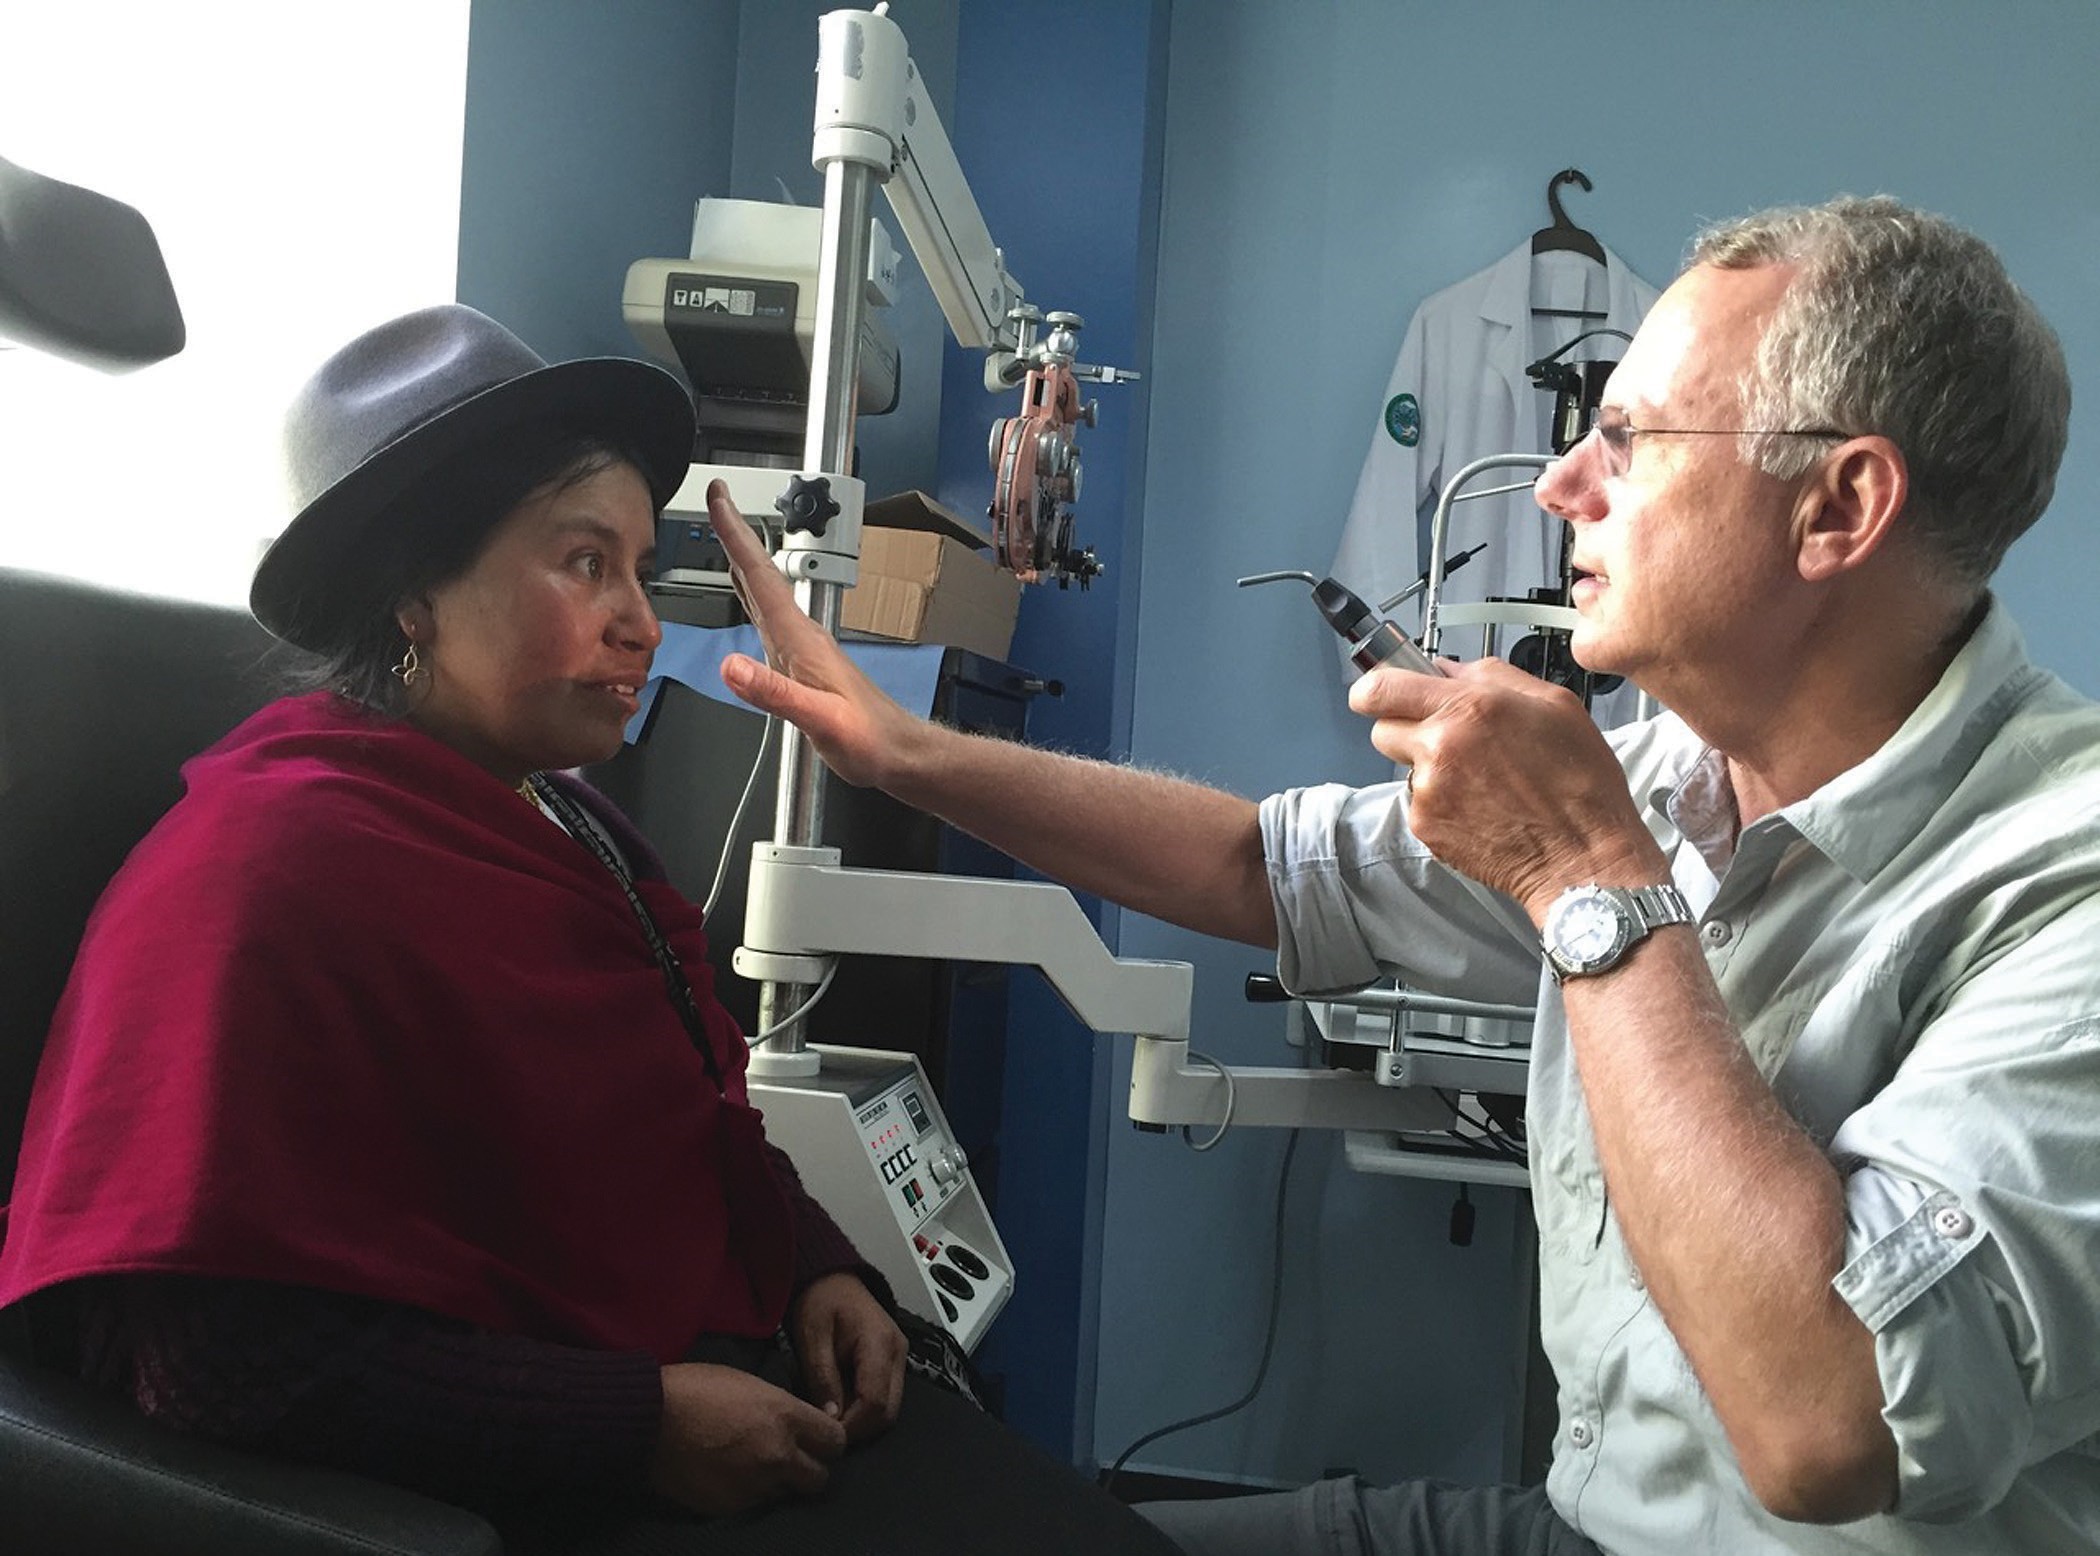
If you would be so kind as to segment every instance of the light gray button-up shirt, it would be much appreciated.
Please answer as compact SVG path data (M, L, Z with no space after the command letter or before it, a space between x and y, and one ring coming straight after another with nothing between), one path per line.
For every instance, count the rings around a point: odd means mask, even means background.
M1629 1258L1611 1215L1556 986L1542 974L1535 933L1518 907L1439 866L1408 832L1404 789L1319 787L1271 797L1260 812L1281 938L1279 973L1294 992L1339 992L1395 971L1417 987L1499 1000L1539 999L1527 1109L1545 1348L1558 1377L1560 1421L1548 1489L1562 1517L1614 1556L1700 1552L2057 1553L2100 1551L2100 710L2028 660L2016 628L1995 604L1933 692L1880 751L1807 798L1740 831L1722 760L1670 715L1607 736L1699 922L1700 948L1748 1047L1782 1103L1845 1174L1849 1237L1836 1288L1872 1333L1901 1468L1897 1512L1831 1528L1782 1522L1765 1511L1745 1485L1724 1432Z

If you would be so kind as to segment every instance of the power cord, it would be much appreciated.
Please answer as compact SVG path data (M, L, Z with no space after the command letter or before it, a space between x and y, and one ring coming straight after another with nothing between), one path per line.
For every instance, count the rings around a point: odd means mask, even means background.
M813 1011L830 987L836 975L839 964L838 958L833 958L813 991L793 1012L765 1028L747 1037L747 1046L755 1048Z
M1226 1406L1162 1426L1136 1439L1122 1452L1103 1476L1102 1487L1112 1495L1115 1481L1130 1457L1143 1447L1165 1436L1224 1418L1247 1406L1259 1393L1271 1363L1279 1325L1281 1288L1284 1268L1283 1237L1288 1184L1301 1130L1292 1128L1279 1174L1275 1212L1269 1309L1261 1356L1252 1382L1238 1399Z
M1181 1126L1182 1139L1191 1149L1199 1152L1211 1150L1222 1140L1231 1126L1236 1106L1236 1083L1232 1070L1209 1054L1190 1049L1188 1058L1210 1064L1224 1080L1226 1088L1226 1099L1224 1116L1212 1135L1200 1143L1194 1140L1187 1124Z
M766 715L758 748L736 807L728 824L712 883L702 909L703 919L710 922L724 886L735 847L778 723L776 716Z
M1452 1112L1454 1124L1469 1125L1479 1133L1467 1136L1455 1128L1445 1132L1448 1138L1469 1153L1520 1163L1526 1160L1525 1141L1509 1133L1483 1104L1478 1118L1465 1109L1463 1096L1438 1087L1435 1093Z

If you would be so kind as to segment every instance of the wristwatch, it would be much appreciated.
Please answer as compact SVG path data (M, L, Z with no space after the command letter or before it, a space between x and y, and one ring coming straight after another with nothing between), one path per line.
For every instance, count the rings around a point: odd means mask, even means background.
M1633 947L1658 927L1691 922L1694 916L1685 898L1675 887L1667 884L1629 889L1588 884L1570 888L1557 899L1547 913L1541 935L1542 950L1557 984L1571 977L1592 976L1616 966Z

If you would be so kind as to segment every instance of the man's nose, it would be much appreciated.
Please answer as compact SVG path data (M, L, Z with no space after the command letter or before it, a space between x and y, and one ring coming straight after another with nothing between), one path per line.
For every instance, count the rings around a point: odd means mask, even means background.
M1601 512L1602 489L1596 460L1597 440L1593 432L1579 440L1545 469L1534 486L1535 501L1549 513L1568 522L1597 517Z

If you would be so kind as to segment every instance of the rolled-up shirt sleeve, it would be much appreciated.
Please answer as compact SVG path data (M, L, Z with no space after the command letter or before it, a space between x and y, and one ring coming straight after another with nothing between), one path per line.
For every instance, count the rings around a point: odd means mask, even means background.
M1841 1126L1831 1145L1846 1179L1847 1248L1835 1288L1874 1335L1888 1421L1899 1451L1898 1517L1943 1523L1973 1517L1996 1506L2021 1471L2100 1432L2100 1023L2100 992L2093 967L2100 914L2084 907L2038 928L1954 992L1883 1089Z
M1286 988L1303 997L1354 990L1395 971L1426 991L1494 1001L1527 1002L1537 993L1541 967L1536 936L1518 906L1441 865L1407 828L1405 787L1396 783L1361 789L1325 785L1272 795L1259 807L1262 839L1278 927L1278 973Z

